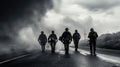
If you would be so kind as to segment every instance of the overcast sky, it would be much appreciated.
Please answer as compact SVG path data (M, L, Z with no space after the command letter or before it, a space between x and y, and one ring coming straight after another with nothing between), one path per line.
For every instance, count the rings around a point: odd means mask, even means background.
M47 12L44 18L44 22L47 27L54 28L58 30L59 29L64 29L62 28L68 27L72 30L71 31L75 29L78 29L79 31L82 35L84 34L83 31L87 31L85 32L88 33L90 28L92 27L97 31L99 35L106 33L112 33L120 31L120 0L88 0L90 1L86 0L53 0L54 4L54 8L48 11Z
M93 27L100 37L101 34L112 33L114 33L120 31L120 0L79 0L6 0L2 0L0 6L1 11L0 12L0 41L2 42L7 40L4 39L11 40L12 37L14 42L17 38L19 42L20 40L31 43L31 42L34 43L33 41L37 42L38 44L37 39L41 31L46 31L44 32L48 35L47 36L51 33L51 30L55 30L55 32L59 37L63 32L64 30L67 26L70 30L72 34L76 28L78 30L82 37L83 40L84 36L84 33L88 34L90 28Z

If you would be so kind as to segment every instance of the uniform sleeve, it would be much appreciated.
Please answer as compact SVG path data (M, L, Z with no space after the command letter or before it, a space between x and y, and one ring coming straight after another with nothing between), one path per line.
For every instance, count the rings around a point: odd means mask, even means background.
M90 32L88 35L88 38L90 38Z
M64 38L65 32L64 32L61 37L61 40L65 39Z
M81 39L81 35L79 33L79 39Z
M97 31L96 33L96 39L98 36Z
M74 39L75 32L72 37Z
M70 32L69 31L70 36L70 40L72 40L72 36Z
M57 40L57 35L55 35L55 39Z
M49 35L48 40L50 39L51 35Z
M45 38L46 42L47 42L47 36L45 34L45 36L46 40Z
M38 41L40 40L40 36L39 34Z

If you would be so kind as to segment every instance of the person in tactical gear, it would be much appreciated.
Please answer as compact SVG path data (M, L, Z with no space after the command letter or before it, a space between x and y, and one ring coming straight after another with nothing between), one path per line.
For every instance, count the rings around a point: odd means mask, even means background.
M90 50L91 55L96 55L96 41L98 36L97 32L95 32L93 28L91 28L88 36L89 40Z
M38 39L39 44L40 43L43 54L45 51L45 46L47 42L47 37L44 33L44 31L41 31L41 33Z
M50 36L48 38L48 43L50 43L51 49L51 53L55 53L55 48L57 41L57 37L55 33L54 32L53 30L51 35L50 33Z
M77 53L78 49L77 51L78 47L78 44L81 37L77 30L75 30L75 33L73 35L73 41L75 46L75 50Z
M70 44L72 40L72 36L71 33L70 33L68 28L65 28L65 32L63 32L62 36L58 39L64 44L65 52L66 55L69 54L69 44Z

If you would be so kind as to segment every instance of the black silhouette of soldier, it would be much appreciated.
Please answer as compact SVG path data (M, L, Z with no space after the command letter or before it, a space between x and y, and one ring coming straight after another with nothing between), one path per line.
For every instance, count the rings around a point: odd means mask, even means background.
M71 33L70 33L68 28L65 28L65 32L63 32L62 36L58 39L63 42L65 50L65 54L69 54L69 44L70 44L72 40L72 36Z
M77 53L78 49L77 51L78 47L78 44L81 37L77 30L75 30L75 33L73 35L73 39L75 47L75 50Z
M48 38L48 42L50 43L51 49L51 53L55 53L55 48L57 41L57 37L55 33L54 32L53 30L51 35L50 33L50 36Z
M43 54L45 51L45 46L47 42L47 37L42 30L41 33L38 39L39 44L40 43Z
M98 36L97 32L95 32L93 28L91 28L88 36L89 40L90 50L91 55L96 55L96 41Z

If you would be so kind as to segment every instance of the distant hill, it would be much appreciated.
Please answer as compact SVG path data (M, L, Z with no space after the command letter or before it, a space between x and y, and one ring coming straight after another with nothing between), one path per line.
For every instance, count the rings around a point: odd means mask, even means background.
M97 47L101 48L110 49L120 50L120 32L116 32L118 33L106 34L104 34L98 37L97 43ZM80 45L83 46L88 46L89 44L88 40L84 40L80 42Z

